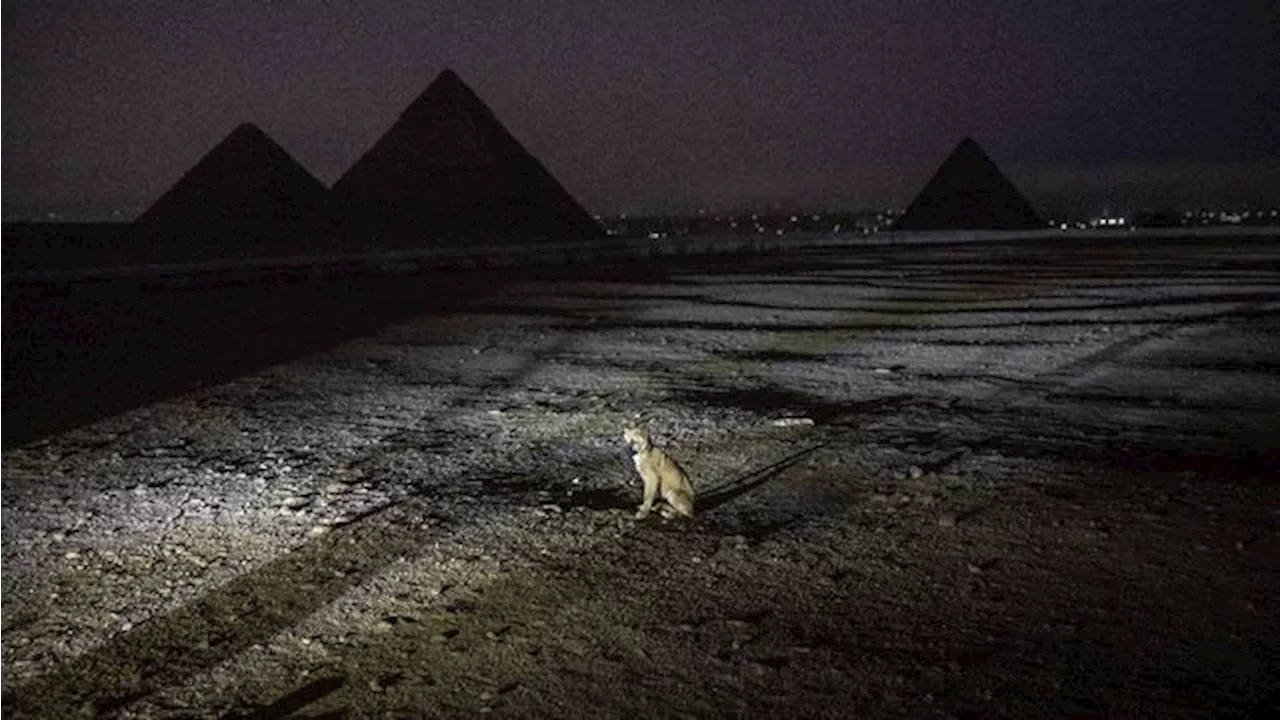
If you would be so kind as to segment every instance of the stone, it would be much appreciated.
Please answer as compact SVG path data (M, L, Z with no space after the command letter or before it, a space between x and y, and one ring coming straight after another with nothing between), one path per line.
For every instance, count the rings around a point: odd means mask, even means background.
M303 496L291 496L284 499L281 503L281 507L291 510L296 510L304 507L310 504L313 500L309 497Z
M352 486L344 482L336 481L327 484L324 489L325 493L329 495L335 495L347 493L352 489Z

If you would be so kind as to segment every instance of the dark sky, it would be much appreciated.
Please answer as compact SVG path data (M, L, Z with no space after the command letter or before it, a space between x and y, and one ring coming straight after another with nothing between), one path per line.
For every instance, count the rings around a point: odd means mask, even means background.
M973 135L1033 201L1041 207L1275 200L1280 192L1280 41L1274 1L1141 1L827 2L808 0L545 2L174 2L170 0L6 0L3 4L3 205L6 218L53 211L72 219L132 219L240 122L254 121L328 185L368 148L442 68L454 67L515 135L590 211L601 214L800 203L807 206L902 207L963 135Z

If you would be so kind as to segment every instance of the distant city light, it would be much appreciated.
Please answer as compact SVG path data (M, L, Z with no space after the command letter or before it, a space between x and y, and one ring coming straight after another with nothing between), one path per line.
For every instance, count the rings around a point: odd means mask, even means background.
M1088 225L1092 227L1124 227L1127 223L1127 218L1120 216L1103 216L1089 221Z
M649 239L658 242L680 237L721 234L783 236L801 233L841 233L860 232L867 235L891 229L897 216L893 211L870 208L862 210L813 212L809 209L729 212L709 208L692 208L682 215L638 215L631 213L597 216L608 235ZM1280 220L1280 208L1254 205L1234 207L1210 206L1188 209L1176 207L1127 208L1123 211L1107 208L1082 218L1057 212L1047 218L1046 227L1064 231L1076 230L1133 231L1142 228L1162 228L1277 224Z

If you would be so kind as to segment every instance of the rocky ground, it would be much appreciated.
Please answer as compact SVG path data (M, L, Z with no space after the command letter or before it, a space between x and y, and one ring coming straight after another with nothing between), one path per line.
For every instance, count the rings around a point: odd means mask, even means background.
M512 283L459 311L422 316L330 350L5 451L3 471L3 686L6 717L635 717L1264 717L1280 691L1280 452L1280 244L1269 238L1131 242L874 245L838 253L683 266L662 274ZM642 420L692 475L700 514L691 522L632 519L640 493L620 430Z

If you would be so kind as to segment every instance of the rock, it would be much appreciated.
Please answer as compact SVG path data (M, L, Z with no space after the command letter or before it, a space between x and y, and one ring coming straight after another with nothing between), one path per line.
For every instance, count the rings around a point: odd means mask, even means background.
M893 371L889 368L882 367L878 367L873 369L873 373L878 374L892 374Z
M324 489L325 493L329 495L337 495L349 492L352 488L352 486L344 482L336 481L326 485Z
M317 525L310 528L309 535L318 537L326 535L330 533L332 529L329 525Z
M313 501L310 497L302 496L290 496L281 501L281 506L287 509L294 510L299 509L308 505Z
M955 514L951 513L945 513L940 515L937 522L940 527L946 528L955 527L957 523L957 518Z
M915 465L911 465L908 469L908 475L910 479L914 480L918 480L923 477L924 473L923 469Z
M732 535L722 539L721 544L722 547L730 547L736 549L747 549L749 546L749 541L744 535Z
M805 417L786 417L775 419L771 424L776 427L787 427L810 426L814 425L815 421L811 418Z
M457 636L460 631L456 629L449 629L441 632L431 637L431 642L438 643L443 643L448 641Z

